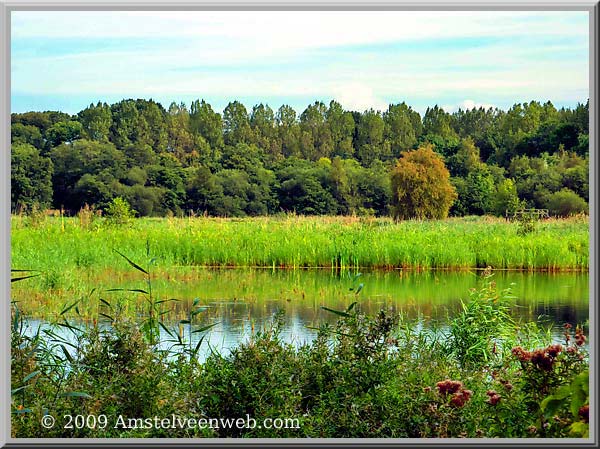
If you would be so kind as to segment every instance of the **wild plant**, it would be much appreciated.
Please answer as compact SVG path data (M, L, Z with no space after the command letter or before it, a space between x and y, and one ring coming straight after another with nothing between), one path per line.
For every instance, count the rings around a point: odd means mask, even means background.
M207 325L194 328L196 326L195 321L198 315L208 309L208 307L200 304L200 299L195 297L188 311L187 318L178 322L178 330L171 329L161 321L158 323L167 334L171 338L165 341L173 344L169 351L172 351L174 347L180 349L176 353L182 353L188 356L190 361L197 358L201 346L207 334L202 335L195 344L193 343L195 334L204 333L219 323L214 323ZM185 325L188 333L187 340L184 338L183 331Z
M452 321L450 327L450 337L448 343L448 349L457 359L462 366L474 368L489 364L498 359L503 348L503 336L514 334L515 324L509 313L509 301L512 297L508 288L502 292L497 291L496 284L492 279L491 271L487 270L482 274L483 280L483 286L478 290L474 288L471 292L471 296L468 302L461 301L462 310Z
M548 436L554 434L560 434L568 425L571 433L586 433L588 429L580 423L586 424L587 417L586 404L589 409L589 386L587 362L587 353L584 347L586 341L586 337L581 326L576 326L574 338L571 333L572 325L568 323L565 326L565 345L556 343L529 351L520 346L514 347L511 353L521 367L520 385L530 412L536 415L538 419L536 431L540 436Z
M162 316L169 312L163 309L163 304L177 299L157 299L153 293L152 286L152 278L150 268L156 262L156 258L150 258L150 248L149 241L146 241L146 255L149 259L146 269L144 268L116 249L114 251L127 261L130 266L143 273L146 286L146 288L133 289L113 288L106 290L109 292L129 292L142 294L147 304L147 312L142 322L140 327L149 344L154 345L159 343ZM111 322L115 322L114 317L104 314ZM106 300L105 304L111 305Z

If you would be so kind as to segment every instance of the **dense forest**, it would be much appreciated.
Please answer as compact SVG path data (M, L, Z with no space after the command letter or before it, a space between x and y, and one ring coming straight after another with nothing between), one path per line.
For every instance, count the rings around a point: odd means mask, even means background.
M129 99L110 105L98 101L75 115L55 111L15 113L11 116L12 211L17 212L53 208L75 213L86 205L102 210L115 198L123 197L140 216L178 215L192 213L219 216L252 216L294 211L299 214L346 214L387 215L392 203L392 175L402 155L420 147L432 148L449 172L454 192L449 215L501 214L520 207L546 208L556 216L587 211L589 163L589 103L557 110L552 103L529 102L512 106L509 110L483 109L459 110L451 114L434 105L423 116L404 103L390 105L386 111L347 111L337 102L311 104L300 114L285 104L276 111L261 103L249 111L238 100L228 104L221 115L202 99L189 105L172 103L168 110L153 100Z

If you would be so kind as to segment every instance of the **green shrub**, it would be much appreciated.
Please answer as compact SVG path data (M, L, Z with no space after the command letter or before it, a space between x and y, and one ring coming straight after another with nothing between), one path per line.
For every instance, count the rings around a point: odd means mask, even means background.
M584 199L568 188L564 188L559 191L551 194L546 197L546 206L548 209L550 214L557 216L564 217L574 215L581 213L587 213L588 209L588 205Z
M135 216L137 212L133 210L128 202L124 199L120 197L115 197L112 201L105 209L105 215L108 223L118 225L123 225L130 224Z

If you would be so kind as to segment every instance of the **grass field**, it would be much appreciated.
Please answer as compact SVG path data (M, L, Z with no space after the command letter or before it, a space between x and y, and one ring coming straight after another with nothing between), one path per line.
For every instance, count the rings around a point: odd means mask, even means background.
M302 217L292 216L237 219L203 218L150 218L138 219L128 226L109 226L100 219L88 224L81 223L78 218L49 217L37 223L29 223L26 217L12 216L11 255L13 269L32 269L61 272L76 269L130 269L115 249L141 264L155 257L157 267L192 266L284 267L289 268L311 267L362 268L459 269L492 267L496 269L545 270L587 270L589 261L589 226L587 216L539 222L534 232L520 236L517 224L490 217L470 217L433 221L414 221L396 222L384 218L332 217Z

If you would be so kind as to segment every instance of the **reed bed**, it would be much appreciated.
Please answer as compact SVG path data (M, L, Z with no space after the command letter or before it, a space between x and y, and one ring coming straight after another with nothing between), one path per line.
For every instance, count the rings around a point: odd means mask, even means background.
M401 268L418 270L439 269L466 269L491 267L498 269L565 271L573 270L587 271L589 262L589 226L587 217L542 221L533 233L520 236L517 224L487 217L471 217L432 221L412 221L396 222L384 218L376 219L353 217L306 217L289 215L281 217L267 217L236 219L214 218L150 218L138 219L128 227L110 226L100 221L84 227L77 218L50 217L32 227L23 217L13 217L11 241L12 267L55 271L58 277L68 270L93 268L99 269L127 267L114 249L127 254L135 261L147 260L147 244L157 267L190 266L279 267L291 268L322 267L341 269L363 268L386 269Z

